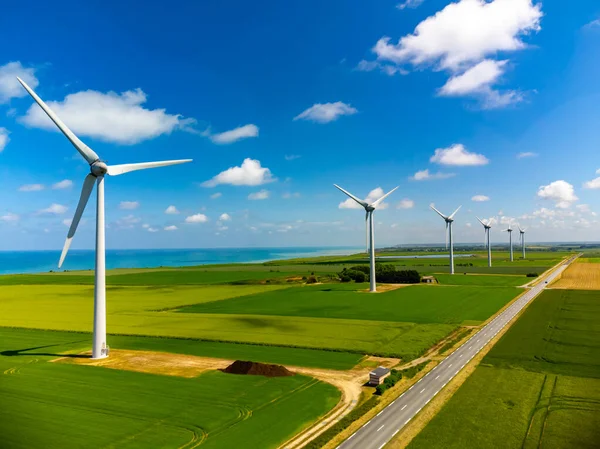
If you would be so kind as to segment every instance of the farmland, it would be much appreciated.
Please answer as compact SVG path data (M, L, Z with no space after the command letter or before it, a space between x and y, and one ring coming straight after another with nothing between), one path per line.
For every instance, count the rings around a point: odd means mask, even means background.
M582 259L573 264L562 274L561 278L552 285L553 288L568 289L591 290L600 290L600 263L592 262L594 259Z
M593 447L600 439L600 319L600 308L598 304L598 292L567 290L547 290L532 303L521 317L491 350L474 373L417 437L410 443L409 448L464 447L468 445L479 447L555 447L568 448Z

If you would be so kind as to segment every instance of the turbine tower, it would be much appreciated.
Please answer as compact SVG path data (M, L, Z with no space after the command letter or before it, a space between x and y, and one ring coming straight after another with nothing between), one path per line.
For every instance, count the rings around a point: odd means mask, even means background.
M116 165L109 166L99 158L95 152L81 141L37 95L24 81L17 77L19 82L90 165L90 173L85 177L78 205L67 235L58 266L61 267L94 186L97 183L96 238L95 265L94 312L92 359L99 359L107 357L109 349L106 343L106 299L105 276L105 239L104 178L106 174L114 176L138 170L153 168L190 162L191 159Z
M453 218L458 211L462 206L459 206L450 216L446 216L443 214L432 205L430 207L444 219L446 224L446 234L445 232L446 240L446 248L448 248L448 239L450 244L449 249L450 270L450 274L454 274L454 264L453 243L452 224L454 220Z
M519 233L519 237L522 249L522 258L524 259L526 258L525 243L525 234L526 228L522 229L521 228L519 224L518 223Z
M487 223L483 222L479 217L476 217L480 223L484 226L484 236L485 246L487 247L488 255L488 267L491 267L492 265L491 253L490 234L491 227L490 220L487 221Z
M369 204L365 201L359 199L339 186L334 184L335 187L344 193L364 208L366 212L365 218L368 225L368 230L370 265L370 292L376 292L375 260L374 237L374 232L373 213L377 206L388 196L395 191L399 187L396 187L375 201Z
M511 223L509 222L508 228L502 231L504 232L508 232L509 236L509 243L510 257L510 261L512 262L514 260L513 255L512 233L513 229L511 227Z

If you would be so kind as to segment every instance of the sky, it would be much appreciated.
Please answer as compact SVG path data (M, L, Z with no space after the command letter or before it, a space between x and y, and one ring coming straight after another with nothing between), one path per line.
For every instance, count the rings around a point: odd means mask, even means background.
M0 27L0 95L0 250L61 249L89 166L16 81L19 75L90 148L109 164L192 158L191 163L106 177L107 248L172 248L299 246L361 246L364 241L364 211L333 186L334 182L360 198L372 201L399 186L375 211L375 246L444 242L444 221L428 207L432 204L447 215L462 205L454 220L455 243L483 242L484 231L476 216L492 222L491 242L507 242L506 228L509 223L527 228L527 241L600 241L600 4L594 0L580 0L575 4L558 0L404 0L371 2L344 0L182 2L40 2L4 4ZM94 248L95 196L91 198L71 248Z

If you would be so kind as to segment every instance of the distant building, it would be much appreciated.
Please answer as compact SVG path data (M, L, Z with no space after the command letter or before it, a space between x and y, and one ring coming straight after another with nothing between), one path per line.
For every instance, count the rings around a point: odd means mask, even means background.
M388 368L382 367L381 366L370 372L369 377L369 385L376 386L382 383L385 378L390 375L390 371Z
M436 283L437 281L435 277L433 276L423 276L421 280L421 282L426 283Z

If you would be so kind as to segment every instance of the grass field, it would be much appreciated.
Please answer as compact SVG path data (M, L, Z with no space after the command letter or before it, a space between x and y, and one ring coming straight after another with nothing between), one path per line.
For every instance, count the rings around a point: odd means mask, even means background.
M587 261L583 262L579 260L569 266L562 274L559 280L552 284L553 288L587 290L600 290L600 263L595 263L588 261L596 259L590 259Z
M534 279L525 276L507 275L478 275L474 274L470 275L461 275L457 274L453 275L447 274L436 274L435 276L439 283L443 285L467 285L490 286L521 286L529 282Z
M215 371L190 379L48 362L52 357L39 352L35 355L11 354L14 348L44 348L51 344L52 351L60 352L69 349L68 334L4 330L0 339L0 431L2 446L12 448L57 447L66 448L89 447L91 441L94 447L146 448L195 447L204 440L201 447L216 448L247 447L252 448L275 447L333 407L339 399L340 393L333 386L302 376L279 378L228 375Z
M190 313L241 314L295 316L425 323L459 324L466 320L473 321L484 321L519 293L518 289L507 287L452 286L421 285L409 286L378 294L374 297L365 293L356 291L357 288L365 289L368 285L345 284L325 284L316 286L293 287L288 289L262 293L210 303L203 303L182 308L180 312Z
M595 448L600 438L600 303L599 291L547 290L533 302L519 319L483 359L482 363L443 408L409 445L410 449L475 447L488 448Z

